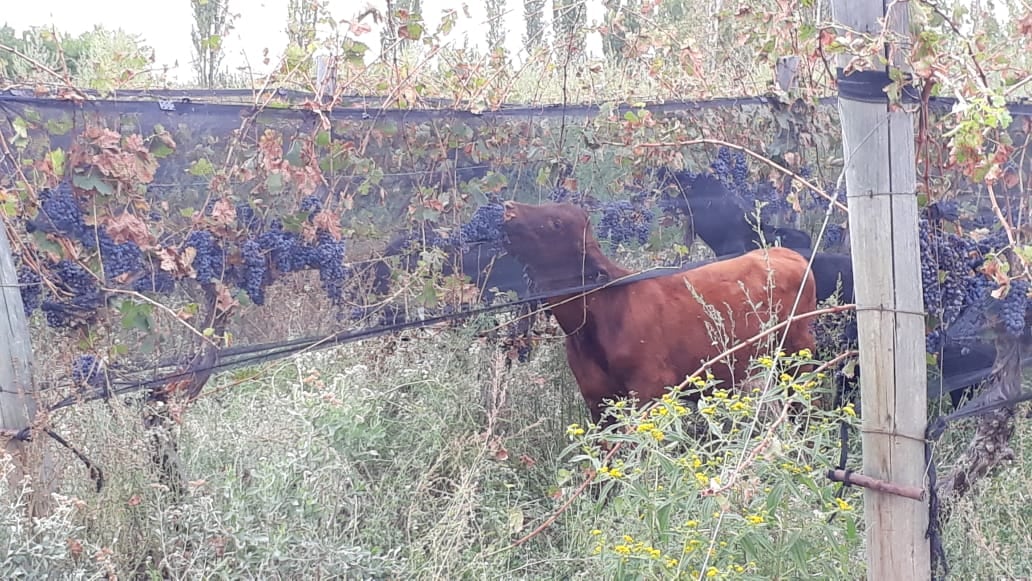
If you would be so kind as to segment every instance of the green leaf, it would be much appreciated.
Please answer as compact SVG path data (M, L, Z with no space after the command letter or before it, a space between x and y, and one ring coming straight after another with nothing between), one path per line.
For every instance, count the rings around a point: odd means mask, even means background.
M316 134L316 145L321 147L325 147L329 145L331 141L331 136L329 131L321 131Z
M18 116L13 119L12 123L12 127L14 128L16 136L20 138L27 139L28 135L28 125L22 117Z
M92 171L86 174L75 174L72 179L74 185L79 188L85 190L93 190L103 195L111 195L115 192L112 186L99 176L95 175Z
M191 218L196 212L195 208L190 207L186 207L179 210L179 215L185 218Z
M295 167L303 167L303 162L301 157L302 151L302 145L299 139L292 142L290 149L284 154L284 159L291 165Z
M164 158L173 153L174 150L161 141L156 140L151 142L150 151L154 156L160 159Z
M625 120L630 122L634 122L638 121L638 116L632 111L627 111L624 115Z
M48 252L52 253L58 256L64 256L64 249L57 243L47 238L46 234L38 229L32 235L35 245L39 251Z
M438 296L432 280L427 280L424 285L422 291L417 298L417 302L425 308L436 306L438 303Z
M1016 246L1014 250L1017 254L1027 262L1032 262L1032 245L1022 245L1020 246Z
M412 40L418 40L422 37L423 31L423 27L418 23L408 23L406 29L407 37Z
M201 158L192 163L188 171L191 175L198 176L210 176L214 174L214 167L209 160L205 158Z
M144 303L138 303L131 300L127 300L122 302L119 309L122 316L122 327L125 329L137 329L148 332L151 328L150 316L152 312L153 308L150 304Z
M54 136L61 136L66 134L74 127L71 119L62 117L46 120L46 128L49 135Z
M284 182L282 174L278 172L274 172L269 174L266 180L266 188L271 193L279 193L283 190Z
M781 502L784 492L784 483L780 483L772 487L771 491L767 496L765 504L767 512L772 514L775 513Z
M148 354L155 352L158 343L160 339L160 335L155 333L149 333L140 342L138 347L141 353Z
M508 521L508 526L510 534L517 534L523 530L525 521L523 512L517 508L513 508L509 510Z
M62 148L58 148L51 151L46 155L57 177L62 177L64 172L66 156Z

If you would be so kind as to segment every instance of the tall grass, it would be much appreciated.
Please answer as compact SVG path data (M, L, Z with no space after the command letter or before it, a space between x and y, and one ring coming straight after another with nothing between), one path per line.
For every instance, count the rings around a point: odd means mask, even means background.
M554 513L581 481L585 463L577 458L594 434L567 436L570 424L588 424L559 340L547 341L528 363L506 368L497 349L477 337L472 325L461 329L416 331L399 338L365 342L296 358L270 369L258 380L222 390L234 377L222 376L186 415L179 436L191 488L183 501L175 504L151 472L149 445L133 408L116 402L77 407L57 419L63 431L107 470L108 484L98 495L72 458L68 457L56 512L35 523L24 522L18 490L5 490L0 508L0 570L5 578L118 578L430 579L690 578L693 562L667 570L660 561L630 568L620 552L663 546L663 559L689 559L670 551L701 529L725 563L710 578L789 578L800 574L857 579L863 567L860 491L846 492L847 510L829 523L835 487L822 477L823 465L836 461L835 423L820 421L777 431L777 455L745 476L754 483L727 495L725 507L713 498L700 503L694 473L722 474L710 460L742 452L731 432L692 433L667 426L668 439L650 448L644 431L636 452L621 456L622 469L636 478L602 478L602 489L584 494L549 528L517 548L509 545ZM1028 464L1019 463L965 500L946 529L946 545L958 576L990 570L1014 579L1032 574L1032 560L1025 556L1030 520L1027 499ZM678 481L660 460L665 457L686 462L697 456L704 467ZM665 529L655 524L657 511L675 490L682 494ZM733 516L738 505L750 519L766 510L762 525ZM1021 457L1031 435L1022 425L1016 445ZM768 554L762 562L750 564L748 554ZM713 510L731 511L717 524ZM773 554L784 555L775 568Z

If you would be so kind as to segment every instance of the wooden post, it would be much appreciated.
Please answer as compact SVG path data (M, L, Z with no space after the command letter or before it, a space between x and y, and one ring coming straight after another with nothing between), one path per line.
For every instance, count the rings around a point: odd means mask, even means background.
M915 144L912 114L890 110L888 101L866 102L858 97L861 91L844 91L845 83L840 83L838 103L842 127L859 337L859 359L861 376L863 475L897 485L926 489L924 437L927 422L924 319L918 242ZM925 536L928 524L928 501L918 501L865 488L864 497L867 544L868 580L928 580L931 575L929 543ZM885 16L886 27L899 35L909 35L908 3L891 3L888 15L881 0L833 0L833 16L841 35L851 36L849 30L876 37L882 31L878 20ZM889 53L892 66L904 70L909 46L896 46L877 52L868 70L886 73L889 69L875 59ZM845 67L850 55L841 55L838 66ZM879 84L889 85L887 74Z
M36 397L32 375L32 351L27 322L18 284L18 279L4 220L0 218L0 432L5 433L17 432L30 425L36 416ZM15 468L8 481L13 491L19 490L27 474L30 478L32 492L28 504L29 516L41 516L51 511L50 493L55 483L52 472L53 460L46 453L47 438L34 433L32 443L11 439L5 442L5 451L14 458Z
M316 71L316 79L317 99L321 101L328 97L332 99L336 91L336 63L335 58L331 55L318 55L315 57Z

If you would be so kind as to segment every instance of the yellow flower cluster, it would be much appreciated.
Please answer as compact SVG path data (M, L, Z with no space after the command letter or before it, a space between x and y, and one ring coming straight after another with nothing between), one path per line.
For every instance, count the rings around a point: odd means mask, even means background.
M699 408L699 412L710 417L717 412L718 407L726 407L729 412L742 415L749 415L753 409L753 398L749 396L745 396L736 393L732 394L723 389L717 389L708 397L701 398L700 403L709 404Z
M664 558L661 550L641 541L637 541L630 535L626 534L622 536L622 543L614 545L612 548L613 552L621 556L623 560L632 556L638 556L656 560L662 559L665 566L669 568L676 567L678 562L676 558L668 557Z
M619 469L614 467L610 467L602 466L598 471L599 474L606 475L614 479L619 479L623 477L624 473Z
M661 441L666 437L663 431L657 428L655 424L651 422L644 422L635 429L639 433L648 433L657 441Z
M577 423L574 423L568 426L566 431L568 435L573 437L580 436L585 434L585 429Z
M813 470L811 465L807 464L801 466L796 464L789 461L786 461L781 464L781 468L788 472L792 474L798 474L809 473Z
M834 500L837 506L838 510L846 512L853 510L853 506L849 503L843 499L836 497Z

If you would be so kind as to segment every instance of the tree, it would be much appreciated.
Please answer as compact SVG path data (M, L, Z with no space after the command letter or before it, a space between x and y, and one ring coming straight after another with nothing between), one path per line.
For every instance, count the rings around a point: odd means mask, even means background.
M485 0L486 13L488 21L487 41L489 52L499 47L504 47L505 37L504 22L503 24L506 0Z
M399 27L413 19L421 21L421 0L387 0L386 4L387 8L384 20L384 27L381 37L381 59L397 61L397 50L405 47L410 40L401 38L399 34Z
M584 0L553 0L553 27L556 37L556 49L573 52L583 52L585 44L584 26L586 25L586 9Z
M91 30L77 36L63 35L42 27L32 27L20 33L6 24L0 30L0 44L10 47L22 55L0 50L0 79L11 82L55 82L53 75L42 70L41 66L60 74L66 74L69 81L76 86L104 91L127 86L146 86L152 83L151 76L146 70L153 61L153 50L145 44L140 36L127 33L121 29L109 30L98 24Z
M603 52L610 61L617 61L622 60L624 50L630 37L638 33L641 27L640 16L640 0L605 0L605 18L606 32L603 36Z
M526 24L526 31L523 41L524 47L528 53L533 53L535 48L539 47L544 45L544 19L543 15L545 0L523 0L525 12Z
M288 0L288 27L287 31L289 43L307 52L314 43L316 38L316 28L320 12L320 7L317 0Z
M223 39L232 28L232 17L229 12L228 0L190 0L194 16L194 24L190 31L195 53L194 67L200 84L207 88L213 88L225 77L221 64L225 54Z

